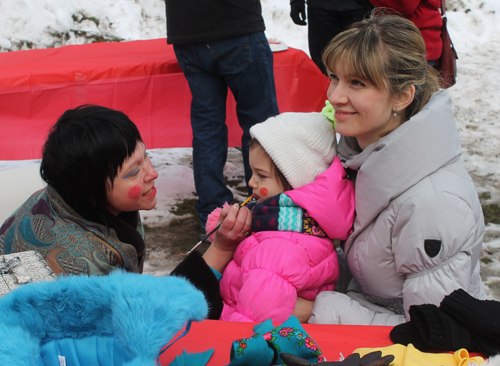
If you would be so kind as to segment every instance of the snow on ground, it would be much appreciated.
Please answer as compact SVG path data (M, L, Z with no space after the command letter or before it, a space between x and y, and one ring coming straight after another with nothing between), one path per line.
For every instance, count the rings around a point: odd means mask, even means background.
M500 0L447 0L449 32L460 57L458 62L459 72L457 84L448 90L452 97L463 149L462 160L473 178L484 204L500 204L500 123L497 118L500 113L499 93L500 81ZM14 51L23 49L55 47L70 44L79 44L97 41L124 41L141 39L164 38L166 27L164 0L1 0L0 5L0 51ZM147 224L166 224L173 216L169 211L173 205L181 200L194 197L194 186L190 164L191 149L155 149L148 151L160 174L157 183L159 194L158 207L153 211L142 213ZM267 38L279 40L292 47L307 51L307 27L296 26L289 17L289 2L284 0L262 0L263 13L267 28L266 32ZM500 225L488 224L482 256L482 273L490 295L500 300ZM40 163L36 160L26 161L0 161L0 171ZM226 169L227 176L242 176L242 167L228 162Z

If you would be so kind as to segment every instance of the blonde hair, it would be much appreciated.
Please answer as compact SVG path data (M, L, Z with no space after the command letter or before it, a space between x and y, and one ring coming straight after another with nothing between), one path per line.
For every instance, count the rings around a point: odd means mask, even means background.
M370 18L352 24L350 28L336 36L325 49L323 53L323 62L328 70L333 70L337 64L345 75L366 80L381 89L387 90L391 96L396 95L412 85L415 85L415 97L409 106L404 109L403 123L420 111L430 98L431 94L439 89L439 78L435 69L428 65L425 56L426 51L424 41L419 30L411 21L396 15L388 15L375 9Z

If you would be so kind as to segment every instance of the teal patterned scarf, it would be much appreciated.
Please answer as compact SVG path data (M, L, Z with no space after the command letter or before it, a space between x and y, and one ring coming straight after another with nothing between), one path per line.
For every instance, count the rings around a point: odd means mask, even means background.
M255 201L248 204L247 208L251 209L253 214L252 227L253 232L264 231L288 231L301 233L321 237L327 237L325 232L311 216L302 208L294 203L287 195L283 193L269 198L260 203Z

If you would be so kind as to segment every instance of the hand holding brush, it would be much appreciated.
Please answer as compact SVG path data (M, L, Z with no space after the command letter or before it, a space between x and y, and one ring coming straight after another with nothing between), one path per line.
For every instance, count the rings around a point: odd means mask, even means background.
M186 253L189 254L194 250L200 245L204 242L214 233L218 230L224 221L223 219L216 227L212 230L201 240L190 250ZM254 195L252 194L244 201L240 204L239 203L239 208L243 207L250 202Z

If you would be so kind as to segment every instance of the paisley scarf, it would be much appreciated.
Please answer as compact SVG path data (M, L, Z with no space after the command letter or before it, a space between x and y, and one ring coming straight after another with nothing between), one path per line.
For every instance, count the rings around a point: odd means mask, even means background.
M142 267L143 255L145 246L143 229L137 212L127 213L122 219L119 214L107 226L85 219L71 208L52 187L48 186L32 195L0 228L0 253L6 254L31 250L39 251L56 274L106 274L119 267L131 272L140 272ZM130 220L130 216L135 216L135 220Z

